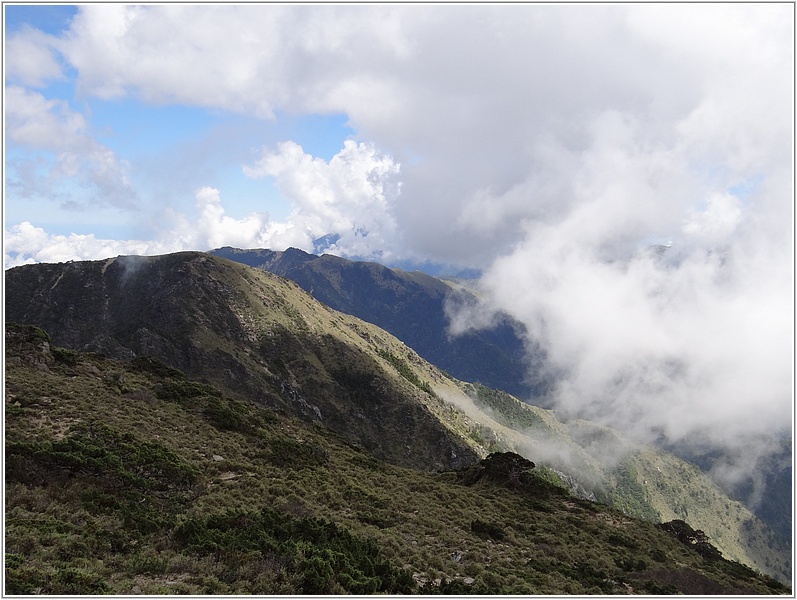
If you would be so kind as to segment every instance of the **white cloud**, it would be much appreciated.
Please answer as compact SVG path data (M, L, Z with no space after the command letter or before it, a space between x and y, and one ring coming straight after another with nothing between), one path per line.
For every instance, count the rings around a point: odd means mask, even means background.
M599 115L593 124L594 140L581 154L572 172L558 174L572 182L564 208L524 222L523 240L490 267L481 282L492 300L487 311L505 310L526 324L530 338L544 347L550 371L560 378L549 402L578 415L603 421L646 440L664 434L671 442L699 433L706 441L732 451L752 450L752 438L762 443L790 428L793 312L791 244L789 228L775 222L791 217L788 181L776 167L766 185L742 198L716 188L692 172L689 158L679 153L680 141L672 147L650 145L640 124L618 123L615 115ZM669 237L675 242L664 254L638 250L643 241ZM777 167L781 148L758 140L757 150L771 153Z
M14 143L36 149L43 149L60 152L85 144L84 136L86 121L82 115L71 110L64 100L49 100L37 92L31 92L20 86L10 86L5 89L5 110L7 139Z
M308 155L294 142L283 142L275 153L266 150L253 166L244 168L249 177L273 176L284 196L293 203L293 210L285 222L271 221L267 212L255 212L239 219L227 215L218 189L206 186L195 192L195 214L191 216L165 207L156 219L156 234L152 240L119 240L99 239L92 235L52 235L26 221L6 229L5 258L7 268L29 262L61 262L67 260L95 260L119 254L158 254L183 250L208 250L223 246L249 248L264 247L281 250L291 246L313 252L313 240L329 233L339 234L338 242L329 249L344 255L349 252L362 256L383 254L395 234L392 230L391 205L399 191L391 179L400 168L389 157L379 154L372 146L350 142L328 162Z
M171 213L171 219L166 220L167 227L161 232L160 240L172 240L172 245L175 250L186 250L190 249L207 250L227 245L242 248L265 247L270 240L270 225L267 213L253 213L241 219L235 219L226 215L221 202L220 190L209 187L202 187L195 193L197 217L192 220L184 215Z
M299 7L230 5L206 6L171 5L165 6L85 5L73 19L70 32L59 48L79 73L81 89L86 93L105 98L116 98L131 93L151 102L175 102L244 112L272 118L276 109L338 111L342 103L363 97L357 92L369 92L369 82L375 80L372 68L363 72L364 87L352 86L352 77L339 78L339 64L356 60L363 63L376 62L383 53L401 53L401 36L389 9L373 7L366 11L334 6ZM382 98L371 95L372 101L381 102Z
M723 169L722 178L745 177L751 169L768 170L767 156L760 154L757 137L776 143L788 142L790 105L791 32L788 6L440 6L182 6L87 5L82 7L58 48L77 71L82 93L107 97L133 95L151 102L183 103L274 117L275 111L346 113L359 138L373 143L401 163L404 197L393 213L405 252L424 258L484 266L523 238L520 221L543 219L569 201L570 188L561 159L574 169L584 148L592 143L597 115L616 115L600 133L609 137L631 123L646 134L640 143L666 149L678 163L668 160L662 165L675 182L684 180L676 169ZM723 157L718 165L710 158L716 153Z
M392 205L398 197L398 187L394 179L400 168L390 157L378 153L372 145L345 141L343 149L328 162L305 153L299 145L293 142L279 143L276 153L265 148L261 158L252 165L243 167L248 177L273 177L282 196L291 202L294 208L288 220L290 225L270 238L277 249L289 244L312 252L313 240L331 233L341 237L329 251L351 256L374 256L383 255L391 250L396 242L395 224L392 215Z
M6 87L4 109L7 150L24 149L35 151L35 159L18 158L6 161L11 168L10 185L21 197L36 195L44 197L59 195L61 185L70 180L77 180L83 183L85 192L79 196L71 195L66 201L67 206L85 208L94 205L109 205L133 210L137 197L129 177L129 165L110 149L98 142L90 135L85 117L71 109L66 101L46 99L40 92L32 92L20 86L13 85Z
M134 240L122 241L118 240L98 239L92 234L51 235L41 228L35 226L26 221L6 229L4 236L4 263L6 268L32 263L43 262L51 263L75 260L93 260L125 254L158 254L158 246L149 242Z
M4 50L5 62L5 72L7 80L27 86L38 87L43 85L50 80L63 79L61 67L55 55L54 48L56 38L31 27L25 26L20 30L6 37Z

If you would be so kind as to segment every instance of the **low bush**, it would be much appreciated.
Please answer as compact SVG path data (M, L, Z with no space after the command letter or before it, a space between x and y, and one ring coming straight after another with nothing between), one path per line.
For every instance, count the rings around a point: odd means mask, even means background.
M274 510L264 509L256 513L231 511L202 518L190 518L175 529L174 538L178 546L186 551L202 555L212 554L222 561L243 553L252 553L260 559L272 556L282 557L290 569L301 575L297 584L299 593L310 594L348 593L357 594L390 593L410 593L414 583L409 573L395 568L382 557L378 547L368 540L356 537L340 526L323 519L311 517L296 518Z

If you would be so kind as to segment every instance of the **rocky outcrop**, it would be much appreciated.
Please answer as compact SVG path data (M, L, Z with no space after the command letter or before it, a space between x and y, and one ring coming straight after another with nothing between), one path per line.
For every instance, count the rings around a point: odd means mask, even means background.
M50 336L40 328L30 325L24 325L8 323L5 330L6 356L6 367L27 366L46 371L54 364L55 358L52 352L50 342Z

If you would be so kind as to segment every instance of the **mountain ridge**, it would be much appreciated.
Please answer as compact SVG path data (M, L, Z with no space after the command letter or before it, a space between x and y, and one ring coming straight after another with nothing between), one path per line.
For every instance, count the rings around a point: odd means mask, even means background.
M631 513L655 519L674 492L669 489L658 501L646 491L644 477L651 459L632 453L627 464L600 463L574 440L602 438L604 445L624 448L627 443L605 428L559 422L550 411L525 405L504 392L458 381L427 363L409 347L377 327L321 305L295 283L275 275L203 253L180 253L158 257L126 257L81 263L17 267L6 272L7 320L32 323L48 331L57 345L128 360L145 357L158 358L200 380L221 387L240 400L249 399L265 407L329 427L378 458L398 465L431 470L464 468L493 451L513 451L530 457L550 480L563 484L554 471L577 473L584 488ZM792 568L777 545L768 550L766 529L738 503L729 502L727 523L699 524L716 541L725 555L788 579ZM695 470L690 479L679 475L678 481L702 492L692 499L686 497L684 507L709 506L724 496ZM741 540L741 525L750 522L755 540ZM676 474L682 462L661 463L662 471ZM593 428L587 436L573 428Z
M720 556L702 532L677 519L661 526L631 518L611 508L575 498L537 474L538 466L514 453L494 453L466 468L436 473L395 466L378 460L328 429L231 397L222 389L190 380L178 370L147 356L124 362L54 346L49 335L35 326L6 324L6 593L17 594L355 594L393 593L492 594L789 594L787 587Z
M521 326L507 319L500 320L492 326L454 336L449 334L449 305L460 308L479 304L478 288L466 281L463 286L451 279L440 279L424 273L404 271L370 262L354 261L326 254L318 256L291 248L283 252L260 249L245 250L225 247L210 252L288 277L323 302L337 309L376 324L397 336L431 362L460 379L507 391L533 405L549 408L545 392L554 382L534 365L545 363L542 348L527 345ZM742 480L732 484L726 480L718 480L725 493L742 502L776 531L784 544L790 544L792 537L792 446L789 440L779 442L780 450L767 460L762 461ZM698 439L661 447L711 474L714 461L736 461L736 457L723 457L721 450L709 449ZM662 260L669 260L669 246L653 245L640 251Z
M317 256L295 248L279 251L260 249L246 250L223 246L208 253L277 274L292 280L318 300L331 307L374 324L396 336L430 362L461 380L479 382L489 387L502 389L524 399L542 394L544 383L528 381L527 350L522 334L523 326L506 315L499 316L491 327L452 336L448 329L448 303L476 302L472 291L456 283L417 271L407 271L387 267L375 262L353 261L328 254Z

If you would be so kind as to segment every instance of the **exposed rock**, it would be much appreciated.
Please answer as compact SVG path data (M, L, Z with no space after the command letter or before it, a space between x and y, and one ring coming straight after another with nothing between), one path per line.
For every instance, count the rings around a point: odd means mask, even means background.
M472 485L482 480L487 480L500 485L515 488L530 483L528 472L536 467L534 463L513 452L491 454L477 464L460 472L461 477L466 485Z
M52 352L49 335L39 328L31 325L20 325L9 323L6 327L5 335L6 349L6 367L24 366L33 367L45 371L49 371L49 367L55 363L55 358Z

